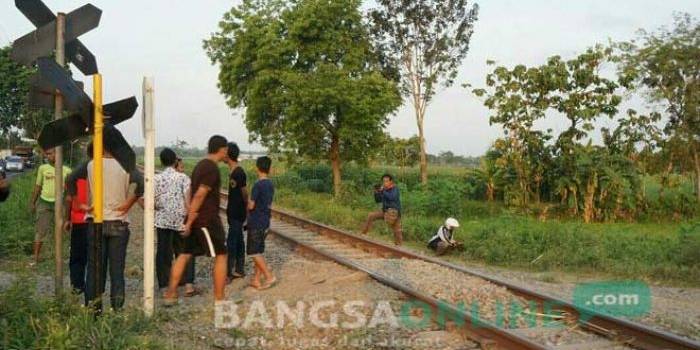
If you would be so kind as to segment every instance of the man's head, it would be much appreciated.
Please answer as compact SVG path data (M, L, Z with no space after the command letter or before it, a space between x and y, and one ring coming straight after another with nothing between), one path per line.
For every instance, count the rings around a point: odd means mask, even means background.
M225 137L218 135L214 135L209 139L208 144L208 154L213 157L217 161L221 161L226 159L227 155L227 141Z
M271 166L272 161L272 159L266 156L262 156L256 159L256 166L258 170L258 172L266 174L269 174Z
M181 173L184 173L185 169L183 160L181 158L177 158L176 164L175 166L175 170Z
M227 154L228 160L237 162L240 152L240 150L238 146L235 142L229 142L227 146L228 146L228 152Z
M174 167L176 164L177 160L177 156L175 152L171 149L169 148L164 148L160 153L160 160L163 167Z
M384 174L382 177L382 179L383 187L388 188L392 187L394 184L392 175L388 174Z
M55 162L55 157L56 155L55 150L56 149L52 148L44 151L44 155L48 162L53 165Z

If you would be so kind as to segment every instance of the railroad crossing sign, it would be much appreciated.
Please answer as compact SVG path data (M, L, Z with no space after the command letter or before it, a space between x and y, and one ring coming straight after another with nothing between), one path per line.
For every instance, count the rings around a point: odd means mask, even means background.
M15 0L15 5L38 29L15 41L12 52L12 58L26 65L31 65L36 58L49 55L55 47L56 15L40 0ZM99 23L101 10L92 5L88 4L72 12L66 16L65 33L65 57L76 66L83 74L88 75L96 74L98 70L94 55L77 39L78 36L96 27Z
M82 89L80 84L72 79L67 71L50 58L43 57L37 59L38 73L32 78L33 86L30 92L30 101L37 101L42 102L35 107L53 107L45 96L52 96L58 92L63 97L64 109L69 113L68 117L55 120L44 126L38 140L40 146L45 149L56 147L67 141L93 134L94 107L92 100ZM128 143L114 126L119 123L132 117L138 106L136 98L132 96L103 106L103 115L108 116L104 121L112 127L105 127L105 149L111 153L124 169L131 172L135 167L135 156ZM37 94L41 97L31 97Z

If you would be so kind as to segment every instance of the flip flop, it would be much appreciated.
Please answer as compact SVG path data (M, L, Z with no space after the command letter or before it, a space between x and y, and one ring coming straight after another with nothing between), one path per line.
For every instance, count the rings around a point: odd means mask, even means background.
M180 300L176 297L172 298L164 297L163 301L163 305L166 307L172 307L177 305L179 301Z
M248 287L251 288L255 289L256 290L261 290L261 286L259 285L248 284Z
M275 277L272 281L268 281L264 284L261 286L260 290L264 290L269 289L273 287L278 284L278 279Z
M184 295L184 297L191 297L196 296L201 294L201 290L200 290L197 288L193 288L193 290L185 292Z

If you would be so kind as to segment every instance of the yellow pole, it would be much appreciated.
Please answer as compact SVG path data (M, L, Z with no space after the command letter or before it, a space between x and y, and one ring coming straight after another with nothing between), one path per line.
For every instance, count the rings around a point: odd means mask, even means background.
M103 138L103 125L102 96L102 78L100 73L93 75L93 85L94 123L93 156L93 182L95 185L93 191L94 217L94 222L101 224L103 221Z
M102 78L100 74L94 74L93 79L94 128L93 147L93 166L92 193L94 217L94 237L92 247L90 247L92 251L93 263L91 267L93 276L92 283L94 290L94 295L91 295L93 306L99 315L102 310L102 288L101 279L103 266L101 261L102 251L105 247L102 247L103 215L103 206L104 202L103 197L103 133L102 86Z

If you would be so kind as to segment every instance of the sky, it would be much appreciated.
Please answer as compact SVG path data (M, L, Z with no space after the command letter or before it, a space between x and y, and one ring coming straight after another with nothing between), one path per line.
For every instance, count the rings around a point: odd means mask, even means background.
M96 55L99 69L102 74L105 103L132 96L141 100L141 87L144 76L154 77L155 88L156 145L171 145L176 139L185 140L192 146L204 147L209 136L219 133L239 143L244 150L262 150L262 145L248 143L248 134L243 122L243 110L231 110L217 88L218 67L212 65L202 48L202 41L215 32L222 15L240 1L196 0L182 1L160 0L137 1L133 0L92 0L93 4L103 11L100 26L81 36L81 41ZM700 18L700 1L694 0L590 0L576 1L554 0L478 0L480 11L467 57L460 68L458 77L453 87L440 90L427 109L425 128L428 152L452 151L457 154L475 156L483 154L493 140L502 135L502 129L488 124L489 112L479 99L461 85L467 83L482 88L489 69L485 62L490 58L500 65L540 65L551 55L560 55L568 59L597 43L632 39L639 28L651 30L672 23L673 12L686 12ZM33 29L32 24L16 9L12 0L0 0L0 45L4 46ZM414 111L407 102L391 119L388 131L395 137L409 137L417 133ZM133 118L119 126L130 144L143 145L140 107ZM54 12L69 12L85 4L85 0L44 0ZM560 117L552 115L536 126L560 131L565 127ZM73 69L76 79L84 81L88 95L92 92L92 79ZM626 106L642 109L644 103L638 99L626 102ZM610 126L610 121L601 121L599 126ZM365 7L373 7L373 2L366 2Z

